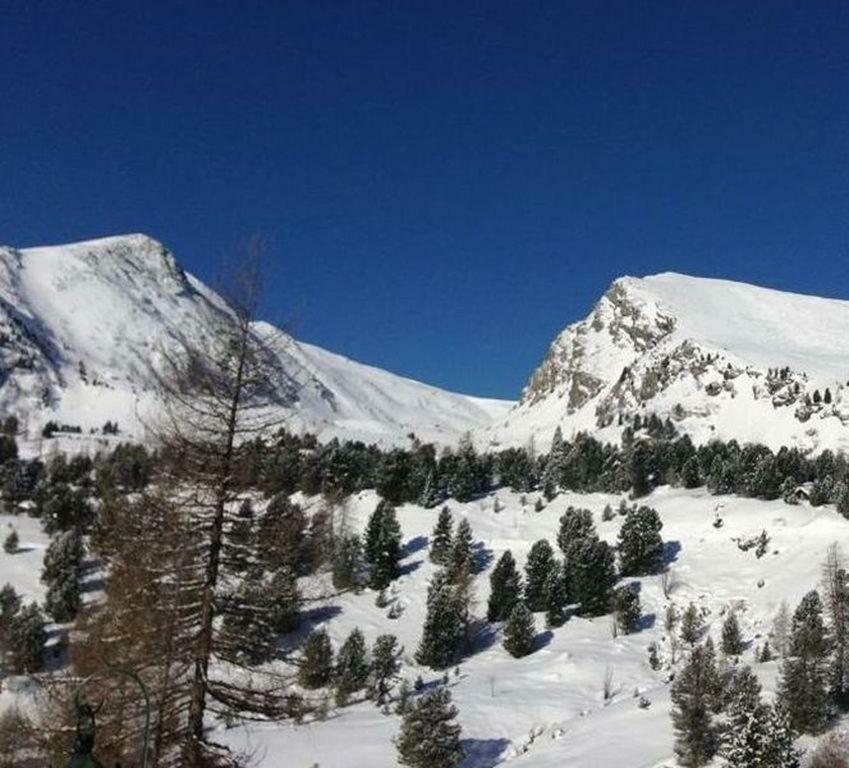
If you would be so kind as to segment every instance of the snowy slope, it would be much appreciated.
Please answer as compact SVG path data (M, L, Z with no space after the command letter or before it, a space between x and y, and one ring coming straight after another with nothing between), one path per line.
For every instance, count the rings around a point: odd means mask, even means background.
M0 248L0 405L5 413L17 413L33 437L48 419L83 427L84 432L101 427L106 420L118 421L123 431L141 438L138 414L151 407L152 368L161 349L179 341L201 347L231 318L221 298L181 268L166 247L144 235L130 235L61 246L27 249ZM297 341L267 323L257 323L257 333L273 337L288 376L302 386L291 405L290 428L318 433L322 439L337 436L400 444L411 431L426 440L452 444L463 432L483 426L506 411L510 404L453 394L358 363Z
M520 444L535 436L546 446L558 424L567 437L579 430L596 431L601 438L616 440L635 414L667 416L699 443L712 437L764 442L774 448L794 444L804 448L849 447L849 392L845 387L849 374L849 302L786 293L741 283L666 273L643 278L623 277L613 283L586 319L568 327L553 341L546 358L530 379L517 406L488 432L492 442ZM822 396L828 387L833 402L814 402L817 390Z

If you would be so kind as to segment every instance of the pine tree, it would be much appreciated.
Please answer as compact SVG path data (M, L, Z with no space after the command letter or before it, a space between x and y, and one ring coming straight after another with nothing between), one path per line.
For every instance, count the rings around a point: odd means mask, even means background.
M511 551L507 549L497 563L490 577L490 585L491 589L487 609L487 619L492 622L507 620L515 605L522 599L522 584Z
M359 575L363 568L362 549L359 536L355 534L338 536L335 541L332 556L332 580L334 588L338 590L349 590L359 587Z
M558 487L562 483L566 458L566 451L560 426L556 426L542 478L543 494L549 502L556 496Z
M422 695L420 699L409 706L403 718L399 735L396 743L399 757L399 763L410 768L455 768L462 760L464 755L460 742L461 727L454 722L458 713L452 702L450 692L447 688L439 688Z
M695 647L687 663L675 679L671 688L671 697L673 705L672 718L675 731L675 752L681 765L687 768L697 768L706 764L714 754L716 747L716 730L713 722L712 701L709 662L702 647Z
M235 519L231 522L228 540L224 552L235 572L244 572L251 564L252 553L255 551L253 538L254 534L254 511L250 499L245 499L240 505Z
M623 575L634 576L655 573L663 563L663 541L660 535L662 524L656 511L646 506L642 506L628 512L620 530L618 547Z
M402 537L394 507L382 500L372 517L375 522L369 521L366 537L366 558L370 566L370 577L369 586L378 591L386 588L398 575L398 568L402 553Z
M514 657L519 658L532 653L535 634L535 624L533 615L524 602L520 601L515 604L508 618L504 628L503 647Z
M218 652L225 658L236 663L254 666L269 660L272 654L276 633L271 621L274 604L267 585L261 571L253 567L242 582L233 597L222 610L223 616L222 631L219 640Z
M17 531L13 528L4 541L4 551L9 554L14 554L18 551L19 545L19 537Z
M554 571L559 571L559 566L554 556L554 551L547 540L542 539L533 544L527 558L525 569L525 600L529 609L534 612L546 610L547 604L547 585L550 574Z
M681 484L686 488L690 489L700 487L702 483L698 459L695 455L687 459L682 467L681 476Z
M822 605L817 591L810 591L802 600L794 613L790 643L790 657L783 662L779 690L780 699L785 707L790 725L797 733L818 733L825 725L828 713L828 703L825 666L828 649L828 640L822 618Z
M778 611L773 621L772 635L775 648L780 658L784 658L788 654L789 649L791 626L791 618L788 606L786 601L782 601Z
M560 627L564 622L564 609L568 598L562 567L557 567L549 572L545 585L546 619L546 625L549 627Z
M17 611L11 619L7 637L7 641L10 657L10 666L15 673L30 673L40 671L44 664L44 648L47 638L44 616L36 603L30 603Z
M300 575L304 575L309 571L311 560L307 530L307 518L301 506L291 502L287 493L279 493L271 499L257 526L257 539L266 567L273 571L285 564ZM242 520L241 515L245 513L241 504L237 512L237 520ZM238 525L235 530L241 534L241 529ZM232 544L228 537L227 545Z
M359 628L354 628L339 650L336 657L336 665L334 674L336 689L336 703L341 706L346 704L352 694L364 688L368 680L369 668L367 657L367 651L363 635Z
M698 610L695 605L691 602L685 610L681 618L680 636L682 641L690 645L694 645L699 639L703 630L703 622Z
M431 537L430 556L431 561L439 565L445 565L448 561L450 557L452 546L452 537L453 519L450 511L447 506L443 506L439 514L438 520Z
M580 604L581 615L590 616L603 615L609 610L613 585L616 579L613 550L606 542L600 540L595 536L575 540L567 547L565 572L568 588L574 601Z
M454 538L447 567L449 579L453 582L463 579L474 572L473 534L470 524L464 517L458 524Z
M639 594L635 588L638 585L626 585L617 588L613 594L613 607L615 619L619 628L626 634L633 633L639 629L641 617L641 610Z
M722 629L722 651L727 656L739 656L743 651L744 646L736 614L732 611L728 615L723 624Z
M303 655L298 675L298 681L303 688L314 689L324 687L331 682L333 671L333 652L329 637L326 631L321 628L310 633L303 648Z
M427 604L427 611L421 639L415 657L418 663L436 669L444 669L452 665L457 655L458 647L463 630L463 607L460 603L454 585L450 582L447 572L442 570L435 573L428 587Z
M591 511L587 509L580 509L569 506L559 521L560 525L557 538L558 546L565 555L570 546L580 540L596 535Z
M397 638L391 634L384 634L377 637L373 648L368 680L368 695L379 707L386 702L398 673L401 650L398 646Z
M767 732L769 736L766 749L764 768L800 768L801 763L802 751L795 747L795 739L793 731L790 725L787 713L783 706L777 705L769 708L767 722Z
M84 556L84 548L82 536L78 529L72 529L60 534L53 539L45 554L41 580L48 586L45 602L47 613L58 622L71 621L78 613L81 603L81 581Z
M830 691L833 697L839 701L845 696L849 682L849 577L846 570L846 564L840 547L835 543L830 546L823 567L823 590L825 609L829 620L832 658L829 670Z
M301 599L296 575L290 567L283 565L272 576L267 589L267 599L270 604L266 610L268 614L268 620L274 634L283 634L291 632L297 628L300 618L299 614Z

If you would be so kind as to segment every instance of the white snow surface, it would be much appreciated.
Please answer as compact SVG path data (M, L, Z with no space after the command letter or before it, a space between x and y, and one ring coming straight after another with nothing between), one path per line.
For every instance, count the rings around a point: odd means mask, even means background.
M152 369L160 352L179 342L201 346L232 317L224 300L197 279L185 273L165 246L144 235L128 235L59 246L22 249L0 248L0 359L4 373L0 379L0 407L21 417L32 439L49 419L82 427L85 434L111 420L118 422L124 437L144 438L140 417L152 406ZM339 437L389 444L405 443L410 432L424 440L452 444L465 432L486 425L506 411L512 403L455 394L355 362L312 345L299 343L286 333L266 323L256 323L257 333L271 338L289 378L300 389L289 410L289 429L314 433L323 439Z
M547 357L527 386L520 403L485 432L492 444L524 444L533 439L544 450L558 424L567 438L582 430L595 433L599 438L618 442L623 428L635 414L670 417L680 432L689 433L696 443L715 438L762 442L775 449L783 445L796 445L806 450L849 448L849 302L796 294L728 281L665 273L642 278L624 277L616 280L595 306L587 318L566 328L552 343ZM817 391L823 396L828 387L833 402L813 403ZM789 368L786 378L776 378L775 370Z
M738 663L753 665L770 700L775 694L780 662L755 663L755 649L768 638L774 616L785 599L792 611L806 592L819 586L822 561L830 544L837 541L849 555L849 523L830 506L815 508L727 496L713 497L703 491L661 487L643 501L659 510L668 566L677 585L666 600L659 575L622 580L638 582L644 620L638 633L612 637L610 616L588 619L572 616L562 627L546 630L543 615L537 614L537 650L523 659L514 659L502 648L500 625L479 637L476 651L459 663L459 673L447 671L467 756L461 768L492 768L507 765L523 768L670 768L675 765L668 678L687 654L683 648L673 666L663 616L670 601L681 612L691 600L706 613L706 629L720 648L720 629L728 610L736 610L746 647ZM293 649L313 627L326 627L337 650L353 627L362 629L369 647L380 633L395 633L405 648L401 673L411 683L420 674L426 686L437 685L443 675L417 665L413 658L424 620L427 585L436 567L428 561L428 540L439 511L406 504L397 510L406 546L401 575L386 594L404 610L394 621L376 604L373 590L333 597L326 575L301 579L301 591L307 599L302 626L282 643ZM304 691L312 700L329 697L328 718L302 723L210 723L216 738L253 755L257 767L392 768L397 765L393 739L399 731L400 717L381 713L373 703L359 699L343 709L334 706L331 691ZM559 518L569 504L590 508L601 537L614 544L624 517L602 520L604 504L618 505L618 497L602 494L560 494L540 512L533 511L537 495L502 492L468 503L448 503L457 521L465 515L472 525L476 545L486 564L474 579L475 615L485 615L490 573L501 554L509 548L522 569L533 542L546 537L555 549ZM10 582L29 599L44 597L38 578L45 540L34 519L0 516L3 531L10 522L18 528L25 551L12 555L0 552L0 583ZM379 497L367 490L349 498L337 515L344 515L350 530L362 530ZM758 560L753 550L741 551L734 540L756 536L764 529L771 538L767 553ZM659 647L663 668L655 672L648 664L648 645L654 641ZM0 707L26 703L27 697L8 690L0 697ZM321 499L297 497L310 514L321 507ZM603 699L603 680L610 674L612 697ZM639 695L651 701L647 710L638 706ZM713 527L717 514L725 524Z

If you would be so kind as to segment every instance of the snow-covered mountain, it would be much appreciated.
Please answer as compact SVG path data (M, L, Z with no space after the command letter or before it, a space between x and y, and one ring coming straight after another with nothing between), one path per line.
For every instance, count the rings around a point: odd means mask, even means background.
M553 342L543 363L534 371L516 407L488 431L493 443L522 444L533 438L544 449L558 424L566 437L580 430L594 431L601 439L616 440L637 414L668 417L698 443L714 437L766 443L772 447L795 445L806 448L849 447L849 302L787 293L735 282L666 273L642 278L624 277L614 281L587 318L566 328Z
M202 346L231 316L221 297L183 270L165 246L144 235L129 235L60 246L24 249L0 247L0 411L18 415L30 436L37 436L46 420L80 426L85 434L102 426L106 420L117 421L125 436L141 437L138 415L153 405L151 368L161 348L177 341ZM299 383L297 394L291 400L290 429L311 431L326 439L335 435L385 443L405 443L408 432L437 443L454 443L464 431L480 428L506 412L511 403L469 397L445 391L368 366L298 341L267 323L257 323L257 332L273 336L287 375Z

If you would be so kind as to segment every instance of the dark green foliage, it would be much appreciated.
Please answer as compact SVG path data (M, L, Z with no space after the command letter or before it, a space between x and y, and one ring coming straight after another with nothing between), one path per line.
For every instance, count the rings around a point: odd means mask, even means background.
M279 568L273 575L267 588L268 600L270 604L268 612L270 624L275 634L283 634L294 631L298 626L300 618L299 614L301 598L298 588L297 576L292 569L284 565Z
M795 731L801 733L817 733L824 728L828 714L827 680L826 667L829 644L822 618L822 605L817 591L810 591L802 600L794 613L790 646L790 656L784 662L782 667L779 694L790 724Z
M574 601L579 604L581 614L587 616L598 616L607 613L610 607L611 591L616 580L613 549L605 542L600 540L594 535L589 537L575 540L569 545L565 554L565 570L567 586Z
M613 610L618 627L626 634L634 633L639 629L641 618L641 609L639 596L636 583L619 587L613 592Z
M427 604L427 611L421 639L415 657L417 662L434 669L445 669L453 664L457 656L460 642L464 628L464 615L467 607L463 605L462 597L455 586L450 580L445 570L439 570L433 577L428 587Z
M734 612L730 612L724 622L722 628L722 651L727 656L738 656L743 652L744 646L736 614Z
M491 589L487 609L487 620L492 622L506 620L522 596L522 583L512 554L508 549L502 555L490 576L490 585Z
M401 544L402 537L394 506L382 499L369 519L366 531L364 553L370 567L369 584L375 591L385 589L398 575L398 568L402 552Z
M464 518L458 523L447 567L449 579L455 583L466 578L475 572L475 568L473 548L473 533L468 519Z
M222 610L224 615L220 640L220 651L226 659L250 666L258 665L271 659L273 655L276 632L272 623L275 604L272 595L259 569L252 569L244 579L233 597Z
M310 633L303 647L301 664L298 673L298 682L303 688L314 689L324 687L330 683L333 671L333 652L329 637L324 629L318 629Z
M557 627L562 625L564 621L564 609L568 599L565 580L563 573L562 567L559 566L548 574L547 580L545 585L546 617L546 623L548 627Z
M5 552L8 554L13 554L17 552L19 547L19 537L17 531L13 528L5 538L3 547Z
M673 706L672 719L675 732L675 753L681 766L688 768L697 768L706 764L712 757L716 750L717 740L716 730L713 719L713 704L712 681L714 673L709 656L702 647L695 647L687 663L676 677L671 686L671 697Z
M369 669L365 640L359 628L354 628L337 653L335 670L336 700L339 706L346 704L352 694L364 688L368 679Z
M302 508L298 505L290 501L287 494L282 493L273 497L258 522L257 539L262 556L267 568L274 571L283 566L291 568L295 573L302 575L309 572L311 558L307 536L307 520Z
M587 509L579 509L569 506L560 520L560 525L557 537L557 544L565 555L570 545L580 539L595 536L595 529L591 512Z
M448 507L444 506L440 511L437 523L432 533L430 547L430 560L439 565L446 565L450 557L453 542L452 538L453 518Z
M86 530L92 521L92 511L85 489L73 488L65 482L52 482L40 488L35 497L37 513L40 515L45 532L51 534L69 530L73 528Z
M362 549L359 536L355 534L337 537L334 543L332 558L332 579L334 588L338 590L348 590L356 588L359 584L359 576L363 568Z
M515 605L507 619L504 629L503 647L515 658L526 656L532 652L535 633L535 626L533 614L523 602L519 601Z
M703 629L703 623L702 618L698 610L694 604L690 603L685 610L681 618L680 636L682 641L690 645L694 645L700 639Z
M237 572L244 572L252 563L252 554L254 550L254 511L250 499L245 499L240 506L235 519L232 521L224 547L225 560L231 569Z
M409 704L403 716L400 733L396 741L399 763L410 768L454 768L462 761L464 754L460 742L461 727L455 722L458 712L451 699L450 691L443 687L424 694L416 701Z
M663 561L663 541L660 535L662 524L656 511L648 506L641 506L628 512L620 529L618 543L622 574L629 576L643 575L657 572Z
M44 646L47 639L44 616L36 603L31 603L19 609L10 619L6 640L10 666L14 673L30 673L40 671L44 665Z
M57 622L67 622L73 620L78 613L81 603L81 583L84 556L85 552L82 536L76 528L60 534L52 540L45 554L41 579L47 586L47 592L45 600L45 607L49 615Z
M529 609L534 612L543 611L547 609L547 586L551 572L560 573L560 567L554 555L554 551L548 541L543 539L534 543L528 555L525 567L525 601Z
M373 649L368 678L368 696L380 706L386 702L398 674L399 666L399 659L402 651L398 646L397 638L391 634L382 634L376 639Z

